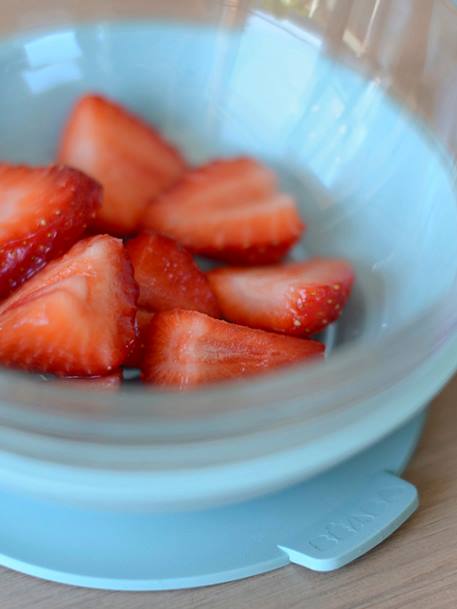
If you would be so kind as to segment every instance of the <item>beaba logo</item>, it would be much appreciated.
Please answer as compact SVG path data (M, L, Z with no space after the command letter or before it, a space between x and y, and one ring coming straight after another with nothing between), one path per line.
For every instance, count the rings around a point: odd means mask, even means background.
M388 487L390 488L381 489L376 492L373 498L363 503L358 507L352 510L341 518L327 522L322 528L323 532L307 542L316 552L324 552L340 543L364 530L369 525L385 512L388 506L396 501L405 491L399 487Z

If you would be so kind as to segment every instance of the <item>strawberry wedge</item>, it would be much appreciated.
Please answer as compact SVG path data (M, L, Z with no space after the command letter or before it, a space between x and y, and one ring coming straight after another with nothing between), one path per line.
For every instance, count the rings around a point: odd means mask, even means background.
M298 336L307 336L320 332L327 326L338 319L350 295L354 279L354 270L348 262L338 259L313 259L307 261L267 267L218 269L208 273L208 279L218 300L224 317L233 322L257 328Z
M254 160L247 158L239 158L231 160L219 160L187 173L179 183L147 208L143 222L144 227L167 235L177 240L195 253L238 264L261 264L275 262L282 258L300 237L304 229L293 197L278 192L276 178L273 172Z
M134 268L134 275L140 289L138 304L142 308L152 311L158 311L176 308L195 310L217 317L220 313L216 298L210 287L206 276L196 265L191 254L174 240L157 234L144 233L127 243L127 250Z
M98 236L78 242L65 256L54 261L18 290L0 306L0 364L32 371L48 372L61 376L105 376L118 369L126 358L134 344L136 304L138 289L133 277L133 271L121 241L109 236Z
M99 230L122 236L135 232L149 202L175 183L181 176L185 168L184 160L178 152L157 132L153 128L118 104L98 95L86 95L74 107L64 131L58 156L59 161L78 168L97 179L104 187L105 193L103 206L98 214L96 226Z
M248 328L222 321L194 311L174 310L156 314L150 324L147 332L145 351L142 367L142 378L144 382L182 390L207 383L250 376L289 364L313 358L322 358L325 348L320 342L295 338Z
M79 171L65 167L55 166L44 168L0 164L0 298L6 297L45 266L48 261L65 253L82 235L93 219L101 203L102 191L99 184Z

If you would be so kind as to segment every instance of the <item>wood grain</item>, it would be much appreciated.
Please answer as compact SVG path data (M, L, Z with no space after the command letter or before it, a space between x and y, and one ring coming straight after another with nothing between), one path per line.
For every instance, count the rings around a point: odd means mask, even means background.
M433 404L424 436L405 476L418 487L421 499L421 507L415 516L392 537L359 561L335 573L318 574L293 566L235 583L188 591L156 593L130 593L102 592L68 587L42 581L0 568L0 607L6 609L152 609L164 607L168 609L234 609L248 607L252 609L292 609L304 607L321 609L456 609L457 603L457 376Z

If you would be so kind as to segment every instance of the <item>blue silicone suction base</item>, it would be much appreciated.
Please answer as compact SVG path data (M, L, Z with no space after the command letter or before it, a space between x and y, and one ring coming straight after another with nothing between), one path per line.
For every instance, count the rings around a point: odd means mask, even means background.
M419 439L424 419L423 414L376 445L348 461L313 479L283 491L244 503L201 511L176 513L129 513L89 511L1 492L2 517L0 521L0 564L37 577L79 586L121 590L165 590L209 585L247 577L284 566L291 562L322 571L336 569L361 555L384 539L407 519L417 506L416 489L396 476L404 469Z

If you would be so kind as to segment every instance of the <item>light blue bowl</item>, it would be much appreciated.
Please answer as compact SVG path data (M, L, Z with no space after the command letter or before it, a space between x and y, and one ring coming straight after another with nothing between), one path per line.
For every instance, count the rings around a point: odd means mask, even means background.
M283 487L322 471L376 442L422 409L457 367L456 321L457 215L454 166L431 134L385 95L381 87L323 56L318 38L285 22L278 23L253 12L242 30L156 23L90 26L13 39L0 45L0 157L14 162L49 163L54 157L58 136L72 103L86 90L106 93L154 123L196 163L215 156L250 154L277 168L286 189L295 194L310 230L293 255L341 256L350 259L358 272L355 292L344 318L327 336L331 353L325 365L294 368L265 378L199 391L185 396L134 389L110 397L61 389L10 373L0 376L0 485L68 501L125 508L178 509L238 500Z

